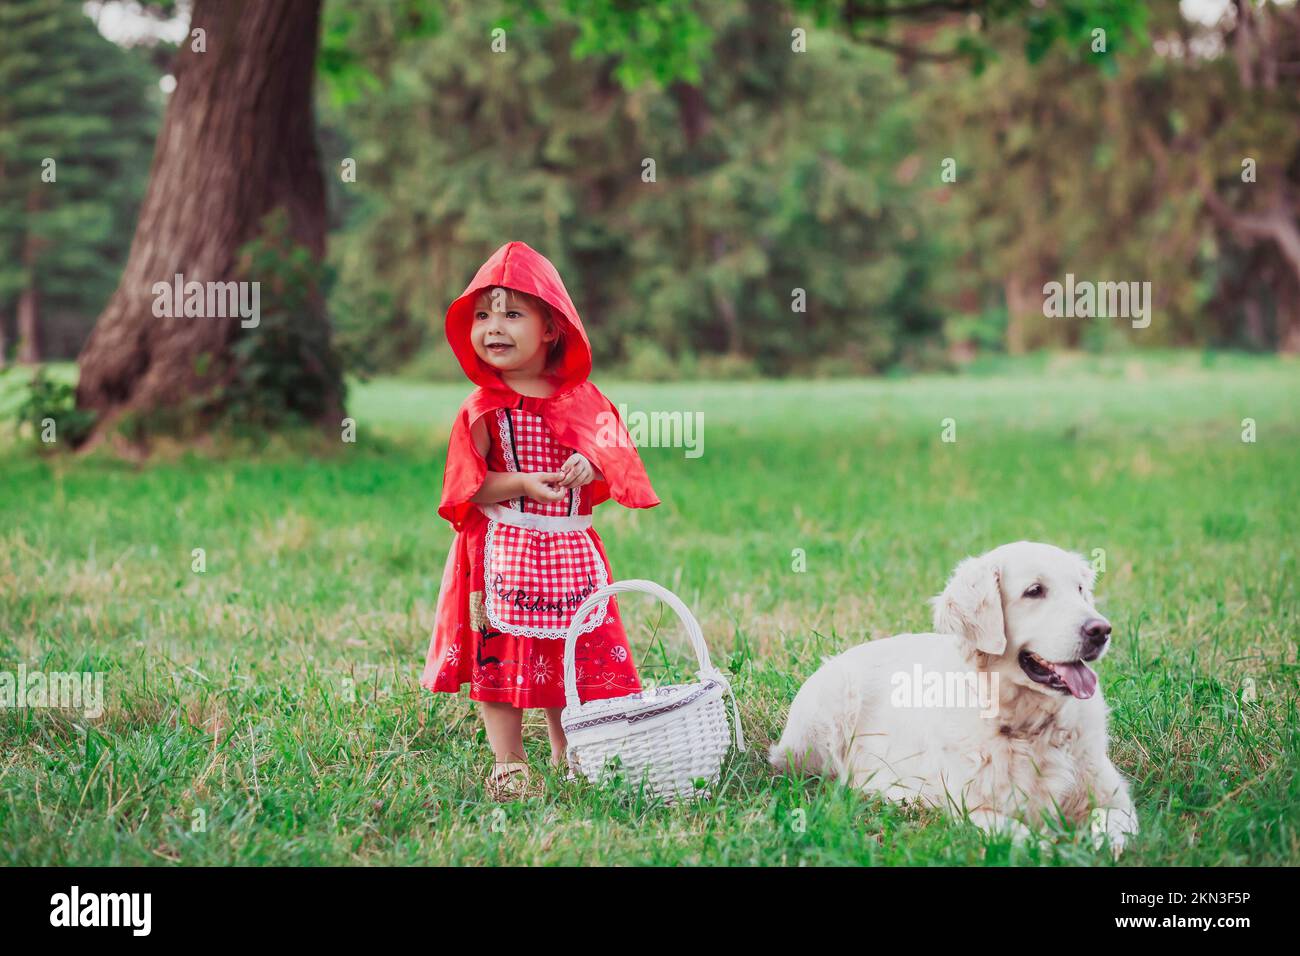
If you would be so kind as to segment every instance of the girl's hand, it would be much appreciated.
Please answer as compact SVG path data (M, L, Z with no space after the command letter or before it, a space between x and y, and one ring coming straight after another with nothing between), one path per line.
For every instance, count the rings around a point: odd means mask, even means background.
M560 487L560 481L563 476L559 473L524 473L519 476L522 493L528 497L540 503L551 503L561 500L566 494Z
M579 453L573 453L561 468L559 486L566 488L580 487L592 481L595 474L593 467L587 458Z

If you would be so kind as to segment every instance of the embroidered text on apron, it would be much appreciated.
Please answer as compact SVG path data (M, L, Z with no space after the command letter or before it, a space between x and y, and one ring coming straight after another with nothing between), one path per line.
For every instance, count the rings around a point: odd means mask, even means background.
M586 530L591 524L591 514L579 514L580 494L571 488L562 500L544 504L525 497L481 507L489 519L484 544L484 609L493 629L519 636L562 639L575 610L591 592L608 583L605 565ZM574 451L558 444L540 417L519 409L497 409L494 417L507 470L522 473L558 472ZM604 622L607 610L607 599L585 621L580 633L590 632Z

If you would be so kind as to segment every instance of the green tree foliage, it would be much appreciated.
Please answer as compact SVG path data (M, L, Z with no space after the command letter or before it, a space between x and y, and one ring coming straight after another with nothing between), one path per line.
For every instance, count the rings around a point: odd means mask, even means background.
M591 328L598 362L627 361L638 374L773 372L863 371L940 362L952 343L1017 350L1051 344L1098 347L1122 337L1152 344L1237 343L1300 348L1298 265L1285 257L1287 202L1300 175L1300 130L1292 119L1298 17L1287 4L1237 5L1238 29L1216 53L1173 5L1108 0L770 0L719 4L685 0L507 0L438 4L417 0L327 0L320 48L322 141L331 199L331 312L344 358L357 370L397 367L422 351L430 365L458 375L442 344L441 313L486 255L506 239L525 239L556 260ZM111 288L142 187L158 95L143 59L103 41L71 0L18 0L0 9L0 163L0 318L34 275L46 299L94 310ZM1122 323L1042 323L1042 285L1069 272L1086 279L1151 281L1160 321L1139 334ZM1240 181L1241 158L1256 157L1264 189ZM58 159L59 184L40 184L40 159ZM945 158L956 162L956 183L939 176ZM356 161L355 183L341 176L344 157ZM794 52L794 29L804 31L807 52Z
M690 361L694 356L721 352L762 371L810 370L821 360L860 370L880 368L910 356L938 326L939 316L923 295L936 254L898 167L915 143L905 87L891 57L854 43L833 31L810 30L803 54L791 51L796 20L778 4L759 4L711 7L700 13L713 41L697 82L624 87L617 56L573 56L584 35L558 17L521 19L504 30L504 52L492 52L492 30L501 24L479 5L450 4L437 33L402 45L383 74L383 93L355 99L327 117L345 133L358 181L340 186L351 207L331 250L340 275L334 303L375 307L372 353L399 359L422 341L440 342L442 314L492 248L518 238L543 250L564 274L592 332L598 359Z
M956 159L959 181L942 189L933 222L964 238L965 255L956 276L953 327L975 315L997 314L1013 351L1047 345L1100 346L1115 338L1179 346L1206 342L1279 346L1287 331L1284 304L1295 281L1269 249L1243 249L1206 198L1212 193L1229 218L1249 210L1278 183L1300 176L1300 134L1290 105L1295 87L1246 89L1218 31L1199 31L1172 6L1151 9L1151 41L1099 56L1085 40L1058 45L1034 64L1016 55L999 56L976 78L937 67L916 99L916 108L935 121L924 126L926 166L937 168L942 156ZM1069 274L1086 280L1150 281L1158 321L1140 331L1124 323L1042 322L1043 284ZM1259 166L1256 183L1243 182L1243 160L1252 156ZM1102 57L1106 70L1079 70L1080 63ZM1015 45L1015 30L994 33L1005 48Z
M156 76L141 51L124 49L103 38L75 0L11 0L0 6L0 316L13 315L16 300L25 289L37 292L43 309L62 309L93 316L112 292L128 250L140 198L144 192L161 102Z
M51 378L45 366L38 366L29 380L13 379L2 395L11 406L8 417L17 426L18 434L25 435L38 450L48 452L75 444L93 425L95 415L76 409L74 383Z
M215 402L231 422L245 428L273 430L289 425L301 425L319 421L332 407L325 396L345 396L340 359L330 345L329 328L323 313L322 289L326 271L306 247L293 241L288 214L280 208L265 216L258 237L241 249L241 279L258 283L262 307L256 334L244 334L232 346L235 373Z

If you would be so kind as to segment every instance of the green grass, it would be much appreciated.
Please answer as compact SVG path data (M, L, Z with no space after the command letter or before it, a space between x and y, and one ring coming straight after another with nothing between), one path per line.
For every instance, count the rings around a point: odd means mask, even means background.
M104 671L108 709L97 721L54 709L0 709L0 862L19 864L314 863L901 864L1109 863L1068 833L1049 851L1013 848L932 813L898 809L825 782L774 777L763 758L799 685L825 655L870 638L929 627L926 603L961 557L1013 539L1037 539L1107 556L1098 603L1116 627L1114 651L1098 667L1112 712L1112 759L1132 782L1142 830L1122 864L1298 864L1297 549L1300 544L1300 369L1273 359L1042 360L1039 369L884 381L600 384L634 409L703 411L704 456L653 448L642 450L663 506L641 513L603 505L596 516L617 577L649 577L678 592L700 617L716 663L732 668L750 751L730 759L714 801L676 809L551 778L541 796L498 808L481 789L490 758L468 698L428 694L417 687L450 530L435 517L448 424L467 387L378 380L353 391L359 442L318 458L277 443L256 457L173 455L141 467L103 458L42 457L0 444L0 670ZM643 676L674 677L688 670L680 638L647 597L622 602ZM545 727L531 711L525 736L538 773L546 772ZM1255 419L1258 441L1242 443L1241 419ZM957 442L940 442L943 419L956 420ZM192 572L192 549L205 548L207 572ZM807 552L807 572L791 571L794 548Z

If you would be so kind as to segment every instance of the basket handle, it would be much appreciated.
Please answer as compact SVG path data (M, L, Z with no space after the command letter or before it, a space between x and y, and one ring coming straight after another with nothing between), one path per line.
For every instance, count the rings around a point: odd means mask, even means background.
M627 579L610 583L592 593L574 613L566 633L563 665L566 705L574 708L580 704L577 690L575 660L578 631L590 612L607 597L616 593L633 591L651 594L670 606L680 619L695 650L701 679L715 674L701 629L693 614L676 595L652 581L641 579Z
M727 677L713 666L698 622L690 610L676 595L652 581L641 579L628 579L609 583L591 594L575 612L566 632L563 664L566 706L574 709L581 704L577 693L575 657L578 630L588 615L602 600L615 593L633 591L651 594L670 606L678 615L695 649L699 668L697 675L701 680L712 679L722 686L726 695L731 697L733 731L737 749L742 752L746 750L736 698Z

